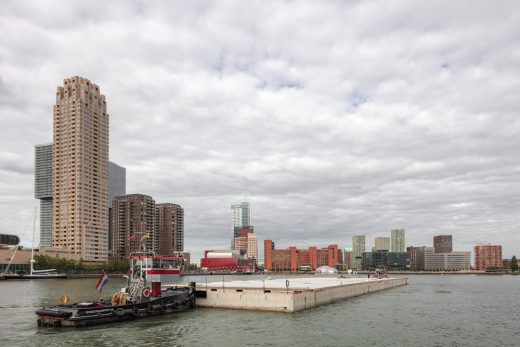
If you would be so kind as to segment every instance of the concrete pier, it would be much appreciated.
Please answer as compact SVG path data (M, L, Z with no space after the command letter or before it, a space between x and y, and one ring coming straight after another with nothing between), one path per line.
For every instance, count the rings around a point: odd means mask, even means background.
M344 299L379 291L407 284L407 278L393 278L375 279L355 278L317 277L298 277L278 279L255 280L223 282L197 283L197 307L209 307L287 312L295 312Z

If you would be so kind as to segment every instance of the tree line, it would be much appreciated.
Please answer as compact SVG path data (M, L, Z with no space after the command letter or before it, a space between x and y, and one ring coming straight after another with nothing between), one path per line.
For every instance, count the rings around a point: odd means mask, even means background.
M129 261L125 260L111 260L100 263L86 263L82 260L78 261L62 258L56 258L44 255L34 255L35 262L34 267L36 270L53 269L61 271L90 272L98 272L103 271L114 273L126 273L130 267Z

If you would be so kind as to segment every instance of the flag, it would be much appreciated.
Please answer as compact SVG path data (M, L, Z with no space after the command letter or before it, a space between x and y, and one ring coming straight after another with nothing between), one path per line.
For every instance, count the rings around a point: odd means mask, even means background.
M141 238L140 242L141 240L141 242L148 238L150 238L150 232L146 232Z
M133 234L131 236L130 234L129 241L136 241L136 236L137 235Z
M108 281L108 277L104 271L103 271L100 277L99 278L95 288L100 292L102 291L102 289L104 286Z

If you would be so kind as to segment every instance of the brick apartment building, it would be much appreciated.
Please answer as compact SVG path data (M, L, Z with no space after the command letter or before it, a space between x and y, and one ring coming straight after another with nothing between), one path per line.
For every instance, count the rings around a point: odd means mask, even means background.
M264 266L267 271L299 271L301 266L309 266L312 271L316 270L319 266L327 266L335 268L343 263L343 259L342 250L336 245L330 245L326 248L318 248L314 246L307 249L299 249L293 246L286 249L278 250L274 249L274 242L271 240L264 240Z
M502 268L502 245L478 245L474 247L475 257L475 266L476 270L484 271L488 269L495 269Z

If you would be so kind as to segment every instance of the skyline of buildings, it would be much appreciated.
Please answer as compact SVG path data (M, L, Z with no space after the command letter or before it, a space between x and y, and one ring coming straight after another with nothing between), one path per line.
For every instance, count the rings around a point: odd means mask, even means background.
M127 259L132 252L143 251L139 247L141 243L145 246L147 251L152 251L157 254L166 255L170 255L176 252L182 252L184 245L184 210L179 204L167 203L156 204L155 200L150 196L142 194L130 194L128 195L115 197L113 201L113 242L114 246L112 255L112 259Z
M351 260L345 262L350 264L352 269L363 270L373 270L379 267L383 266L390 269L394 269L405 270L410 268L410 256L405 250L405 229L394 229L390 231L390 237L386 237L378 236L374 238L374 246L368 253L364 247L365 235L355 235L352 240L353 248L353 253L345 252L345 258L350 254Z
M114 163L108 161L109 142L108 127L109 116L106 112L106 101L98 86L84 78L75 76L64 80L63 85L57 87L56 102L53 113L54 124L53 143L35 146L35 197L40 200L40 218L41 246L66 247L83 259L89 261L101 261L109 256L113 243L111 206L113 197L126 194L126 169ZM245 227L252 228L249 202L232 205L232 226L234 238ZM391 251L403 250L405 246L405 230L395 229L391 231L390 247L386 237L378 239L385 244L376 247L377 251L387 249ZM451 251L451 239L440 236L434 243L435 250ZM352 252L352 263L360 262L366 247L364 242L361 252L361 245ZM246 253L258 253L258 247L254 247L254 240L258 241L258 236L253 234L250 241L246 242ZM157 248L159 243L155 234L151 241L151 248ZM172 249L177 247L172 240Z
M35 145L35 164L34 187L34 197L40 200L40 247L52 247L52 220L53 216L52 187L52 161L53 143ZM112 214L111 216L112 201L114 197L126 194L126 169L118 164L108 161L109 173L109 219L108 223L109 229L109 255L112 249Z
M347 269L372 271L379 267L384 267L390 270L435 271L458 271L471 270L471 251L435 252L435 248L431 246L408 246L406 252L392 252L385 248L387 241L382 238L377 238L378 245L383 245L377 251L375 246L371 252L362 252L361 261L356 266L356 260L353 256L353 247L347 247L343 250L339 249L341 255L335 267L339 269ZM312 255L316 247L310 246L306 252L294 246L283 249L275 249L273 240L264 240L264 266L267 271L304 271L298 266L303 265L315 269ZM476 253L476 263L480 257L486 265L474 269L482 271L502 268L504 261L501 257L501 245L479 245L474 247L480 249L480 253ZM357 249L361 251L365 235L355 235L352 240ZM449 235L437 235L442 237L435 240L450 240Z
M388 249L389 238L385 237L375 237L372 252L361 252L361 259L355 256L363 248L364 235L355 235L352 240L352 253L345 251L345 259L350 255L351 269L368 270L373 269L379 266L384 266L390 269L411 270L469 270L471 267L471 251L455 252L451 251L447 252L443 251L452 249L452 235L438 235L433 237L433 243L436 243L438 252L435 251L435 247L423 247L408 246L404 252L395 252ZM393 249L402 249L405 237L405 229L395 229L391 231L391 237L394 242ZM495 264L499 262L495 259Z
M117 260L128 258L132 252L143 251L139 249L139 243L142 241L148 251L156 251L158 244L158 236L156 232L156 220L155 203L154 199L150 196L142 194L131 194L117 197L113 200L113 247L112 258Z
M429 246L423 246L419 247L411 246L407 247L407 251L410 257L410 268L413 270L425 270L434 271L445 270L449 271L454 270L469 270L471 267L471 251L452 251L452 235L438 235L433 237L433 247Z
M120 258L126 256L133 250L127 236L138 233L143 234L144 228L149 235L144 241L148 249L158 252L167 252L182 251L184 246L184 213L181 206L168 203L158 205L157 212L154 199L137 193L125 200L126 192L126 168L109 161L109 117L106 111L106 100L99 87L83 77L75 76L64 79L63 84L57 87L56 100L53 110L53 142L35 146L34 179L34 197L40 200L40 247L58 250L67 250L73 259L89 261L105 261L111 258ZM117 205L114 212L112 204L113 200Z

